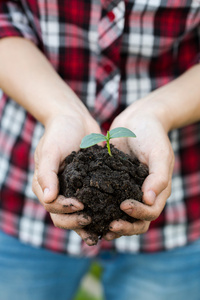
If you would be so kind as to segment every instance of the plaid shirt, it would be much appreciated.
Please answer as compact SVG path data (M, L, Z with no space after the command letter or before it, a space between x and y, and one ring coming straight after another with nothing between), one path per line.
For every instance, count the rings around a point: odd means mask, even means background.
M130 104L180 75L196 62L200 51L200 0L71 0L66 1L50 0L0 0L0 37L19 36L32 40L43 52L60 75L71 87L85 104L104 130L108 128L114 117ZM44 209L33 193L31 187L34 168L33 155L38 142L43 133L43 126L4 93L0 92L0 201L0 229L9 234L17 237L23 242L55 251L78 255L95 255L102 249L108 249L124 252L149 252L165 250L184 245L200 237L200 122L171 132L170 137L175 154L175 165L172 186L172 193L166 204L165 208L158 219L152 223L148 233L129 237L122 237L111 242L101 240L97 246L88 247L75 232L54 227L48 213Z

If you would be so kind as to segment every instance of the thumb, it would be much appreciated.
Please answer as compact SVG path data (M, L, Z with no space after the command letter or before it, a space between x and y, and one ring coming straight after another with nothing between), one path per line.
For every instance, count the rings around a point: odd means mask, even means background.
M173 158L171 161L168 156L165 160L162 156L162 159L156 160L154 160L152 164L150 162L149 169L149 174L145 180L142 187L143 195L143 202L148 205L153 205L158 195L162 193L165 189L171 185L171 179L173 168Z
M52 152L42 156L39 161L36 165L35 176L35 180L37 184L34 190L34 191L38 197L39 196L42 201L46 203L50 203L54 201L57 197L59 192L59 185L58 178L57 173L58 175L59 165L60 161L56 155Z

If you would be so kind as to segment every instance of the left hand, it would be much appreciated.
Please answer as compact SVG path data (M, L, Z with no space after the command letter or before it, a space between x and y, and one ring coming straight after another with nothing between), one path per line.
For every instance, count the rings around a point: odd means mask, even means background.
M45 132L38 145L35 152L35 169L33 181L33 190L39 200L44 207L50 214L52 220L55 227L73 230L89 245L93 245L98 240L98 236L92 235L86 232L83 228L91 222L90 217L86 218L82 212L84 206L78 199L72 198L66 198L62 195L59 195L59 188L58 173L62 168L64 159L73 151L78 151L82 139L86 134L90 134L92 130L94 130L99 133L101 132L99 126L93 118L86 111L83 115L79 114L68 106L68 110L66 113L63 108L63 114L57 115L53 118L50 118L45 127Z
M159 113L164 110L161 108L157 102L156 108L148 99L143 99L131 105L118 116L111 125L111 129L118 127L126 127L133 131L136 135L136 138L124 138L111 140L112 143L119 149L129 154L134 153L140 161L148 166L149 170L149 174L142 185L143 197L143 202L141 203L133 199L130 199L123 201L120 207L125 213L139 220L132 224L123 220L113 221L110 225L110 230L104 237L105 239L110 240L117 238L123 235L132 235L145 233L148 229L151 221L156 219L160 215L171 192L171 181L174 163L174 154L167 134L168 122L167 117L164 119Z

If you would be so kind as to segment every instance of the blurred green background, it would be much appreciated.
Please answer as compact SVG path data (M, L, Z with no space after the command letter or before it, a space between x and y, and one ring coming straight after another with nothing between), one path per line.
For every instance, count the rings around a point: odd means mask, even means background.
M102 289L100 281L101 276L102 272L102 268L101 267L98 263L94 262L91 266L89 271L83 279L83 280L74 300L101 300L105 299L103 297Z

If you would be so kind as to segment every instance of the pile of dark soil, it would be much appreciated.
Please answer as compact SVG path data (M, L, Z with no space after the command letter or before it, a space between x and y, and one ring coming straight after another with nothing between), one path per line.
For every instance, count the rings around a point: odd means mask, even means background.
M120 203L127 199L134 199L142 202L142 194L141 187L145 178L148 174L148 168L144 165L140 163L136 157L131 157L115 148L111 145L112 156L109 155L106 147L101 147L96 145L86 149L82 149L78 152L72 152L65 160L64 165L65 163L64 169L59 175L60 189L60 193L66 197L76 198L84 204L84 208L83 212L91 217L92 221L89 225L85 226L84 229L91 233L94 233L101 237L107 233L109 229L109 225L113 220L120 219L126 220L133 223L135 219L129 216L120 209Z

